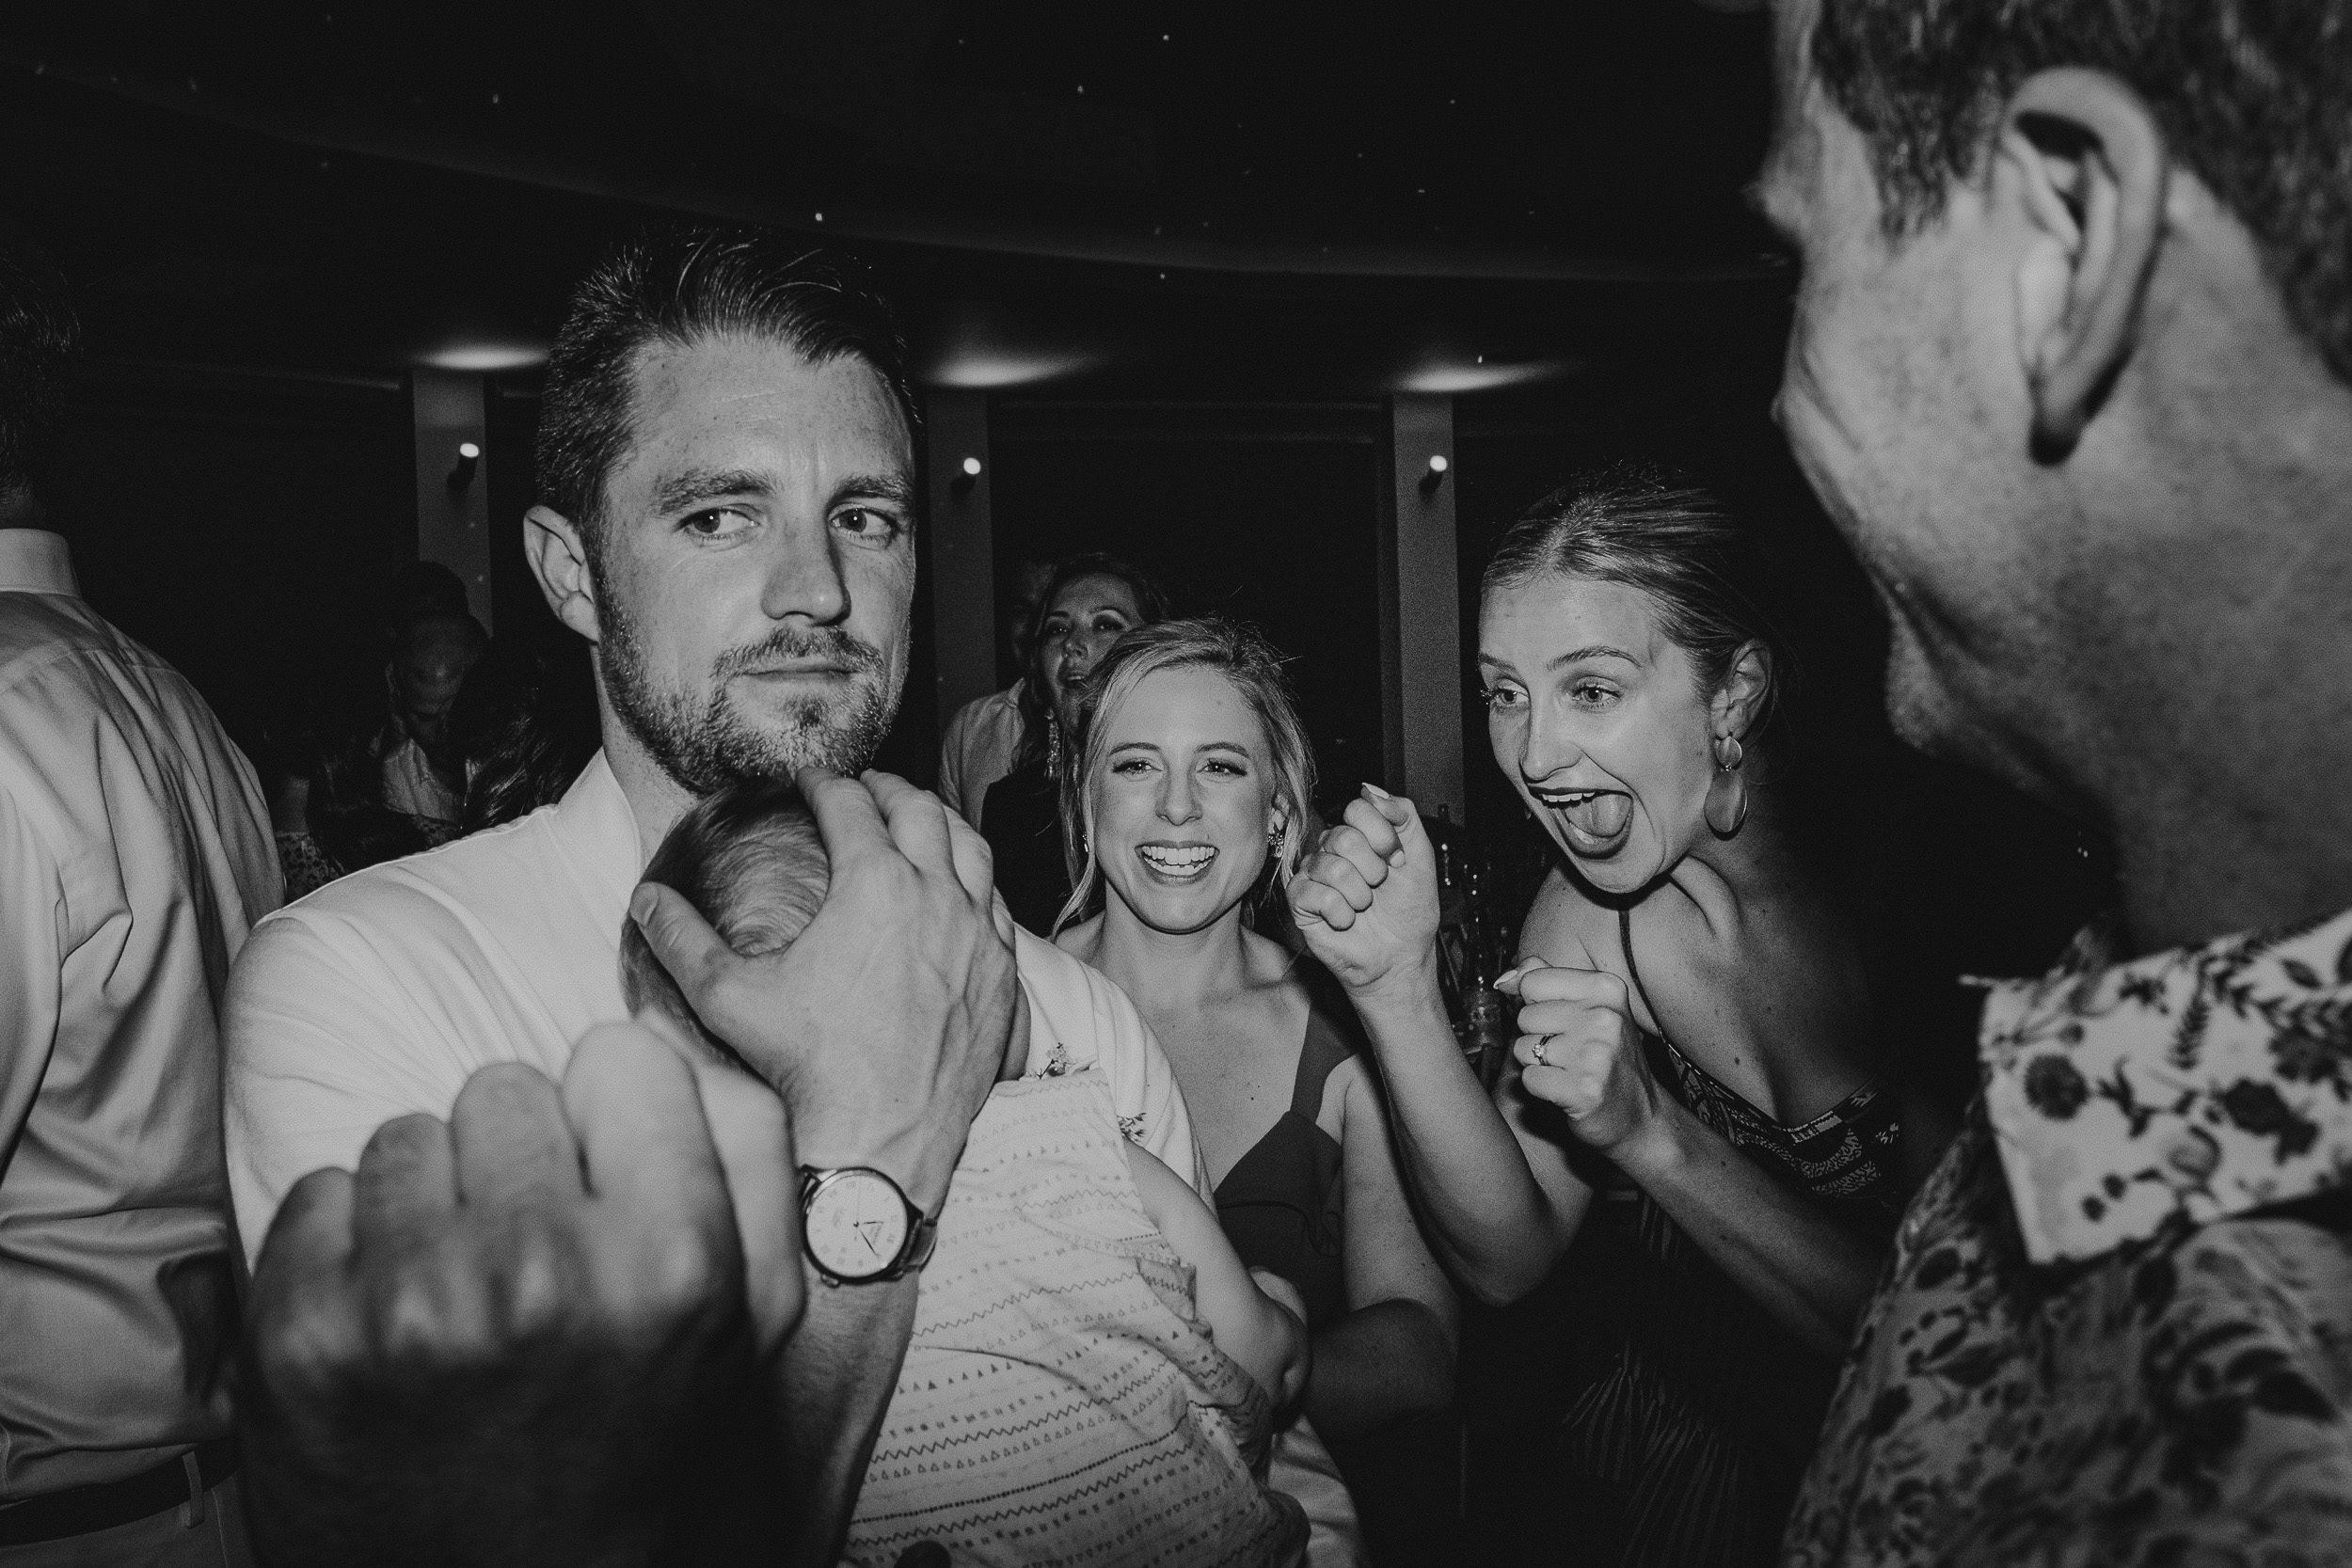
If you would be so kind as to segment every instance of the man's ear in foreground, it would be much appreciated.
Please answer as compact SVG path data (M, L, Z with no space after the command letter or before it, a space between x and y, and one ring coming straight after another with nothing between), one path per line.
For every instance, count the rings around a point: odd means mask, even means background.
M2128 87L2103 72L2069 68L2040 71L2020 86L2007 105L1994 150L1994 200L2016 202L2032 237L2016 268L2018 352L2032 401L2036 451L2056 458L2071 451L2132 352L2142 299L2164 239L2171 166L2162 133L2148 106Z

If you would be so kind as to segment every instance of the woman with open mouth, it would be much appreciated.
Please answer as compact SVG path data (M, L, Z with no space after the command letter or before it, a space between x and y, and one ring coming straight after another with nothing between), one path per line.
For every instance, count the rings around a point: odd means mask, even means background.
M1374 1479L1412 1465L1422 1444L1392 1445L1376 1436L1409 1417L1444 1410L1452 1397L1457 1304L1411 1216L1389 1136L1387 1113L1360 1028L1344 994L1319 965L1253 929L1254 912L1276 899L1311 840L1312 756L1273 650L1253 632L1226 621L1169 621L1126 634L1090 672L1082 745L1061 794L1073 887L1058 942L1125 989L1163 1045L1192 1117L1224 1227L1246 1263L1282 1275L1306 1301L1314 1357L1299 1425L1278 1447L1274 1485L1297 1497L1319 1528L1309 1560L1319 1568L1355 1560L1345 1547L1354 1514L1315 1434L1327 1439L1357 1486L1376 1556L1387 1497L1411 1488Z
M1059 562L1046 584L1027 673L1017 704L1024 732L1009 773L987 785L973 814L993 851L996 885L1015 921L1041 938L1047 936L1071 889L1059 816L1060 778L1075 747L1089 672L1124 632L1163 619L1168 612L1168 596L1155 581L1139 568L1104 553L1089 552Z
M1558 1465L1574 1479L1576 1518L1605 1524L1613 1544L1579 1532L1578 1558L1647 1564L1768 1563L1815 1441L1836 1368L1890 1242L1893 1219L1948 1128L1882 1078L1859 945L1839 898L1795 842L1772 784L1780 743L1771 721L1785 661L1740 582L1740 533L1707 494L1658 470L1615 469L1547 497L1506 532L1483 578L1478 661L1494 756L1558 851L1504 982L1522 1002L1514 1063L1488 1098L1463 1059L1438 997L1435 855L1409 803L1368 787L1291 883L1290 901L1306 943L1347 986L1386 1077L1409 1176L1440 1256L1456 1280L1487 1303L1517 1301L1543 1282L1609 1197L1569 1279L1580 1344L1595 1351L1564 1422Z

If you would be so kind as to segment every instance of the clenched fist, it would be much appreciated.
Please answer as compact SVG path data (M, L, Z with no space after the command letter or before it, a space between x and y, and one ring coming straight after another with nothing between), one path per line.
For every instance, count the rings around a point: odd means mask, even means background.
M1562 1108L1577 1139L1603 1154L1616 1151L1656 1125L1662 1098L1644 1053L1623 980L1600 971L1551 966L1531 959L1498 982L1499 989L1517 994L1521 1002L1514 1055L1525 1069L1520 1082L1528 1094Z
M355 1172L315 1171L291 1191L262 1249L239 1380L249 1513L260 1555L274 1565L626 1565L733 1561L773 1549L779 1523L765 1513L778 1469L772 1362L802 1305L792 1153L781 1104L763 1085L714 1068L702 1073L647 1027L610 1024L580 1040L560 1088L532 1068L501 1064L474 1074L446 1121L412 1115L379 1128Z
M1436 854L1411 801L1367 784L1293 877L1286 893L1295 925L1310 949L1360 1004L1395 990L1436 990L1438 901Z

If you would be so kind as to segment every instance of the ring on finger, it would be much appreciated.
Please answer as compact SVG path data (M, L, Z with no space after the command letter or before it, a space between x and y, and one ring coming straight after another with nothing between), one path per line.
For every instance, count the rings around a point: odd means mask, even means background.
M1556 1037L1551 1035L1547 1035L1539 1037L1531 1049L1530 1055L1535 1065L1547 1065L1546 1052L1549 1041Z

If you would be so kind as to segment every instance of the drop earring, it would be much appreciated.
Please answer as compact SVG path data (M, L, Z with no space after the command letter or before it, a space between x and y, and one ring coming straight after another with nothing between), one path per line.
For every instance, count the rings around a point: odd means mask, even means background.
M1058 779L1060 775L1062 753L1060 727L1057 719L1048 718L1048 741L1046 762L1046 771L1048 779Z
M1711 750L1717 769L1709 784L1703 814L1709 829L1719 837L1729 839L1737 834L1744 823L1750 805L1748 786L1743 775L1744 750L1738 737L1728 735L1716 737Z

